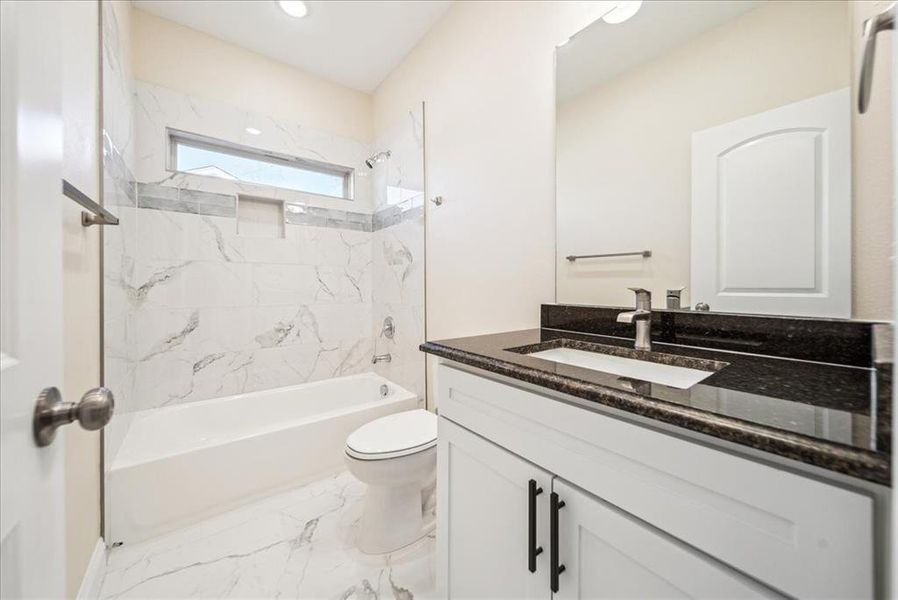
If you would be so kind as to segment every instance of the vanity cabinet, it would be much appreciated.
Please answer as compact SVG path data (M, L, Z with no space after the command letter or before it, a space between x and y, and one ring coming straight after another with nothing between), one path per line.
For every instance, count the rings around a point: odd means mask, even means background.
M439 487L447 492L440 505L445 514L437 536L441 551L444 597L460 599L481 598L547 599L552 597L565 599L634 598L775 598L736 572L583 491L441 417L439 427L439 452L444 472ZM558 578L553 589L553 535L557 541ZM553 512L558 516L555 530L550 528Z
M727 597L874 598L874 499L863 491L837 486L577 405L577 398L548 396L511 380L470 372L445 361L437 367L437 391L440 410L438 452L438 579L444 597L458 599L478 597L513 598ZM553 585L553 538L557 539L558 586ZM559 505L556 528L551 527L553 498ZM531 499L530 479L543 491ZM531 541L531 503L536 515ZM541 548L531 566L530 555L531 549Z

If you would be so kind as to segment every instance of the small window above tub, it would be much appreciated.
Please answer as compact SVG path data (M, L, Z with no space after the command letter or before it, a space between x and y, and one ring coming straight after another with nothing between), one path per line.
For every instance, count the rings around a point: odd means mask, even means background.
M192 133L168 129L170 152L170 169L178 172L224 179L344 199L352 199L352 168L258 149Z

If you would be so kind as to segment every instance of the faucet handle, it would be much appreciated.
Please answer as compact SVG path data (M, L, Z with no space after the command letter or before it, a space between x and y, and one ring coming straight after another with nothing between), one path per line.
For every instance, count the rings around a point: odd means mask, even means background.
M651 292L650 290L638 287L630 287L629 290L635 292L636 296L636 309L651 310Z
M681 302L682 292L686 289L684 285L680 287L667 289L666 294L666 307L669 309L681 309Z

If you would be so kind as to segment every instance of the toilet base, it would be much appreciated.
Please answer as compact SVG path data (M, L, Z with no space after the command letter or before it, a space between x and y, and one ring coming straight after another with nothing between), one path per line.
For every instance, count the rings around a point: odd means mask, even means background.
M361 456L352 456L360 450L347 444L347 450L344 456L348 468L353 475L367 486L362 515L357 527L356 546L364 554L388 554L409 545L434 530L434 495L437 458L435 416L425 411L410 411L416 420L426 417L423 427L427 430L417 446L390 449L395 440L387 439L376 440L377 436L368 431L369 440L356 440L357 446L368 447L371 451ZM392 415L362 426L350 439L360 431L396 416ZM382 438L391 432L387 431L381 433ZM420 423L412 423L416 427L422 427ZM434 431L428 432L431 425Z
M356 544L359 550L366 554L388 554L411 544L432 532L435 525L435 519L430 515L424 516L422 490L420 482L401 486L385 486L369 485L364 502L364 507L357 534Z

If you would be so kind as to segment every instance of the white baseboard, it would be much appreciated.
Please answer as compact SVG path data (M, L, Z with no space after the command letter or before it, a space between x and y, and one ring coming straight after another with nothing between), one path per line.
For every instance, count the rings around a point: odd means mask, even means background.
M105 542L101 536L98 540L82 580L77 596L77 600L95 600L99 598L101 585L105 571L106 557L106 547Z

